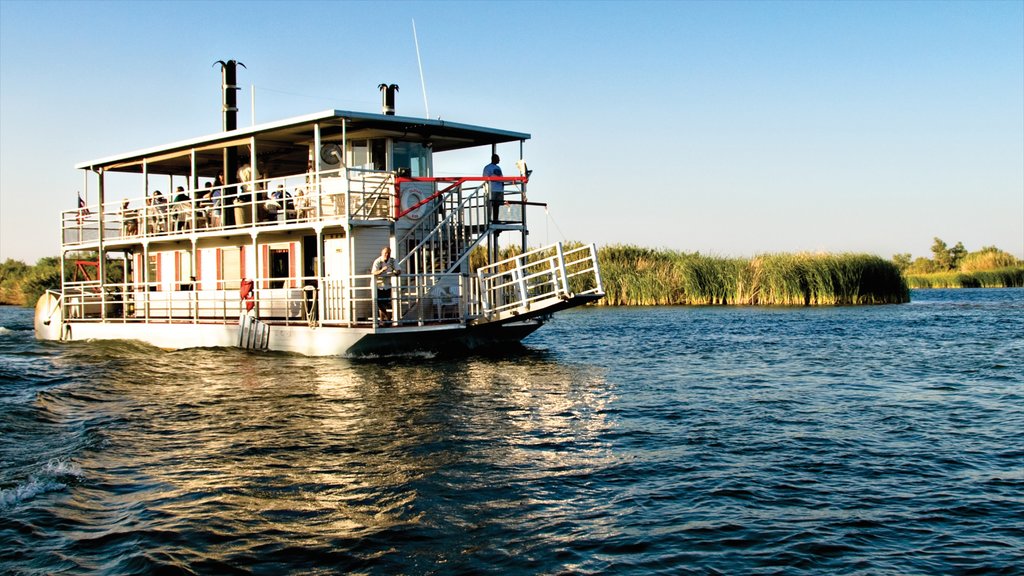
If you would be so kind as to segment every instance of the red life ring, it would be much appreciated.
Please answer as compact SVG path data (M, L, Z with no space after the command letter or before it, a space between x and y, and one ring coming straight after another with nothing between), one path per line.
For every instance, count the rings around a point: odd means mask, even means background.
M246 302L246 311L252 311L255 305L254 298L254 282L250 279L242 279L240 286L240 299Z

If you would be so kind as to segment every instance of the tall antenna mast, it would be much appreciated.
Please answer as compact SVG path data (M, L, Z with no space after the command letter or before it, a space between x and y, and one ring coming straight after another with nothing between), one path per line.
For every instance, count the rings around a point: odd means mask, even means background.
M412 19L412 26L414 35L414 39L419 70L421 81L421 85L425 107L426 117L430 118L426 87L425 86L425 81L423 73L422 61L421 60L417 33L414 19Z

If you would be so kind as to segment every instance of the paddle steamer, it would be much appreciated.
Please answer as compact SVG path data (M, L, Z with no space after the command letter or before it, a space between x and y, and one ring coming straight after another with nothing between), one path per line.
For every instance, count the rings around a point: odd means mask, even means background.
M163 348L228 347L295 352L308 355L383 355L419 351L452 352L508 345L534 332L556 311L594 301L604 295L594 245L527 247L527 206L542 204L526 200L530 173L520 158L516 176L434 176L434 156L476 147L484 165L500 144L519 143L520 157L530 134L394 114L394 85L381 85L385 109L379 113L331 110L245 128L236 127L235 62L223 63L224 129L216 134L80 163L98 200L61 214L62 287L41 297L36 307L36 336L48 340L133 339ZM391 250L398 274L373 276L370 268L385 246ZM80 253L95 257L74 261Z

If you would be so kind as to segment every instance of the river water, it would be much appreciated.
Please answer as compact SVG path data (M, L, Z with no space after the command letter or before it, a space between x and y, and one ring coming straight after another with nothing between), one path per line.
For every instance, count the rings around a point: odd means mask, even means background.
M167 352L128 342L55 344L34 341L28 309L0 308L0 574L254 573L259 574L879 574L1024 573L1024 289L914 291L912 304L880 307L804 308L590 308L562 313L518 348L501 355L450 359L416 357L374 361L246 353L230 349Z

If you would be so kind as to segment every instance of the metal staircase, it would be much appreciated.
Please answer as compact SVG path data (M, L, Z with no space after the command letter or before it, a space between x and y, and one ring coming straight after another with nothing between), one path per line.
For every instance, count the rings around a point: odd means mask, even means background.
M463 266L476 246L500 231L523 229L522 222L492 222L487 185L464 186L465 182L457 182L442 192L431 196L415 205L403 207L407 214L420 209L419 222L398 238L398 245L407 247L406 254L398 263L403 273L429 277L424 284L432 298L471 299L463 309L470 314L467 319L472 324L513 322L546 316L556 311L600 299L604 294L594 245L565 247L560 243L532 250L480 268L470 284L466 285L455 276L469 269ZM408 313L411 317L421 312L413 309Z
M457 272L475 247L488 237L489 229L488 211L489 204L486 186L464 187L458 184L422 206L425 210L419 216L419 222L398 239L398 246L407 246L406 255L397 263L404 272L414 274L443 274Z

